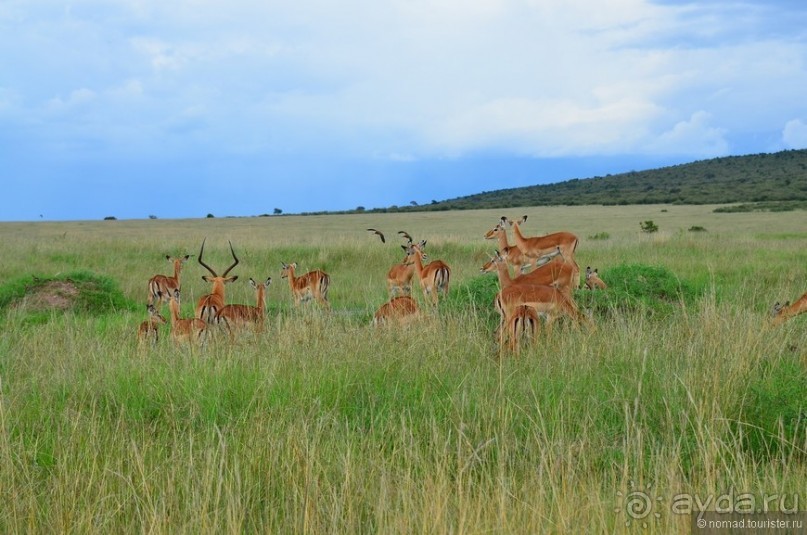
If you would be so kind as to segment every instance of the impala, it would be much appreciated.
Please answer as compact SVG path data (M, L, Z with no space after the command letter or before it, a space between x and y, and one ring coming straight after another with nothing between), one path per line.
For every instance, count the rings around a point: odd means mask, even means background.
M513 221L505 217L501 218L502 227L506 224L513 228L515 243L520 249L524 255L534 258L540 257L552 251L556 247L560 247L563 257L568 260L572 260L578 243L578 238L573 234L569 232L558 232L541 236L531 237L527 237L522 234L519 225L527 220L527 214L517 221Z
M807 312L807 292L796 301L796 302L791 305L789 301L788 301L783 305L778 302L775 303L772 309L773 324L777 325L782 323L786 320L797 315Z
M404 324L418 317L419 311L417 304L414 299L408 296L401 296L393 298L381 306L374 315L373 322L374 327L392 323Z
M181 290L180 283L180 274L183 264L189 259L191 255L186 255L182 257L173 257L166 255L165 257L168 261L173 263L174 273L172 277L164 275L156 275L149 279L148 284L148 299L147 304L150 305L156 301L159 305L161 301L167 302L175 289Z
M509 349L517 355L520 351L521 340L525 337L528 342L534 340L537 334L539 327L539 318L537 312L533 307L526 305L519 305L514 309L513 313L505 327L504 336L509 339Z
M507 260L518 272L525 273L532 265L533 259L526 256L517 245L510 245L507 238L506 229L503 220L484 235L484 239L498 239L499 251L507 251Z
M231 336L235 333L233 329L246 326L253 323L257 332L262 332L265 320L265 303L266 291L271 283L271 277L268 277L262 284L258 284L254 279L250 278L249 283L256 291L256 306L240 304L234 304L226 305L218 311L216 318L216 323L223 323L227 328Z
M159 336L159 325L167 323L167 320L160 313L154 305L155 304L148 304L147 308L149 319L140 323L138 331L138 340L142 343L148 341L152 343L157 343ZM160 298L159 294L157 297Z
M414 262L408 262L408 254L402 262L394 264L389 270L387 274L387 286L390 297L394 297L399 293L406 295L411 295L411 283L415 270ZM408 248L402 245L402 249L406 252Z
M201 340L206 332L207 327L207 323L201 319L197 318L180 318L180 294L179 290L175 290L170 296L169 307L171 314L171 333L172 337L175 342Z
M294 301L296 305L314 298L321 304L326 307L330 306L327 299L327 295L330 284L330 276L326 273L320 270L314 270L298 277L294 275L298 264L294 262L290 264L282 263L281 278L286 278L288 279Z
M607 289L607 286L603 280L599 276L597 269L592 270L590 266L587 265L585 275L585 283L586 287L590 290L599 289Z
M567 232L559 232L537 237L525 237L521 232L519 225L527 220L527 215L525 215L519 220L514 222L503 216L501 220L502 227L506 224L512 226L516 244L524 255L528 257L537 258L550 254L559 248L561 256L568 262L575 266L577 272L575 276L574 288L579 287L579 268L574 260L574 254L578 243L578 239L574 234Z
M493 257L480 268L480 272L491 272L496 270L501 288L505 288L517 284L527 284L552 286L561 290L570 295L572 289L575 285L575 278L577 271L573 264L565 262L561 259L554 259L542 265L531 272L517 276L513 278L510 273L507 264L507 258L508 252L503 255L496 251Z
M539 314L545 316L548 328L556 317L563 315L568 316L578 323L587 322L587 318L580 311L569 295L551 286L539 285L517 284L502 289L495 297L494 306L501 317L500 327L501 331L512 318L517 307L524 305L532 307Z
M203 280L212 284L211 293L203 296L199 300L196 307L195 312L196 317L210 323L214 322L218 311L225 306L225 285L236 280L238 276L227 277L227 274L240 262L235 254L231 243L229 242L231 252L234 262L220 276L209 266L203 262L203 253L205 244L205 240L203 240L198 259L199 264L206 268L212 276L202 275Z
M450 279L450 267L441 260L433 260L424 266L422 261L428 257L424 251L426 244L426 240L422 240L420 243L408 246L406 250L407 254L406 263L412 262L415 267L425 299L435 305L438 303L438 294L442 294L444 297L448 294Z

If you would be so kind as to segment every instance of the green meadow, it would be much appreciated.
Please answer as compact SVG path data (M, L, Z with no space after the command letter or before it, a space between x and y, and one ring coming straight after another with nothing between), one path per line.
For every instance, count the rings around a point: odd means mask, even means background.
M768 312L775 301L795 300L807 290L807 227L804 212L714 213L714 206L551 207L447 212L163 220L0 223L0 533L690 533L690 511L737 505L774 510L807 510L807 314L770 328ZM504 214L514 219L528 213L523 232L535 235L564 230L578 234L577 263L594 267L611 287L597 296L579 289L574 297L593 317L593 328L562 323L515 356L498 351L491 302L496 276L478 273L497 244L481 238ZM135 332L146 316L147 280L155 274L172 274L164 255L196 254L206 238L205 262L220 271L230 264L229 240L240 260L226 302L255 304L249 280L270 277L265 331L237 337L213 336L203 346L174 345L166 324L156 345L139 346ZM372 313L386 300L386 271L403 257L398 229L427 241L428 257L445 261L453 268L450 297L407 328L373 329ZM298 262L300 273L319 268L331 274L330 312L314 306L293 307L288 283L280 278L281 262ZM33 291L43 280L92 281L91 291L65 310L49 310ZM182 271L182 316L191 317L195 301L210 290L194 255ZM636 281L649 288L658 273L676 282L659 300L641 301ZM642 233L640 223L651 219L659 231ZM365 229L370 226L386 232L386 244ZM412 294L427 309L416 282Z

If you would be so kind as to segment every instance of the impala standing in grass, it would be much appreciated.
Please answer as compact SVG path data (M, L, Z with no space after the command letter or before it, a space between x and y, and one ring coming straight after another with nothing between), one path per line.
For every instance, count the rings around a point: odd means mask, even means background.
M560 258L556 258L542 265L531 272L512 277L507 266L507 254L503 255L496 251L492 259L480 268L480 272L491 272L496 270L501 288L505 288L517 284L527 284L553 286L565 292L569 295L577 283L574 278L577 273L573 265L564 261Z
M165 257L168 261L173 263L174 271L173 276L159 275L153 276L148 282L148 297L147 304L150 305L156 301L159 305L162 301L168 302L174 290L181 290L180 275L183 264L189 259L191 255L187 255L180 257L173 257L166 255Z
M579 240L575 234L568 232L558 232L542 236L530 237L523 236L519 226L528 219L526 214L520 220L516 221L511 220L506 217L501 217L501 226L507 224L513 228L514 241L519 248L522 254L532 258L538 258L552 252L557 248L560 248L561 255L565 260L573 265L577 271L575 286L576 289L579 285L579 267L575 261L574 256Z
M235 254L231 243L228 242L230 246L230 250L234 261L220 277L209 265L204 263L203 256L205 241L203 240L198 259L200 265L207 269L211 276L206 275L202 276L203 280L212 284L212 289L210 294L205 295L199 299L195 312L196 317L201 319L208 323L213 323L219 310L225 306L225 285L236 280L238 276L227 277L228 273L240 262Z
M326 307L330 307L327 297L330 284L330 276L323 271L319 270L311 271L298 277L295 273L298 264L294 262L290 264L282 263L281 278L288 279L293 299L296 305L298 305L311 299L315 299L322 305Z
M171 333L172 337L175 342L187 341L192 342L200 341L206 333L207 327L207 323L199 318L182 318L180 315L180 294L179 290L174 290L169 301L169 306L171 314Z
M252 306L243 304L232 304L226 305L218 311L216 318L216 323L220 324L224 324L231 336L233 336L236 329L250 325L254 326L256 332L262 331L265 323L265 311L266 291L271 283L271 277L268 277L263 283L259 284L252 278L249 279L249 284L256 290L256 305Z
M148 341L155 344L159 338L159 325L167 323L167 320L160 313L157 309L154 304L148 304L147 308L149 319L140 323L138 330L138 338L139 342L144 343Z
M450 281L450 267L441 260L433 260L424 266L423 260L427 258L424 249L426 245L426 240L423 240L417 244L413 244L406 248L407 256L406 262L413 262L416 269L425 300L436 306L438 302L438 293L444 297L448 294Z

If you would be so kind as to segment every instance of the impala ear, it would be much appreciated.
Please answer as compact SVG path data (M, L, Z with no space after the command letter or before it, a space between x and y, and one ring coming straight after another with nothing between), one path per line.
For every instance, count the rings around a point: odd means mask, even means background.
M186 254L182 259L183 262L188 260L192 255L188 254Z
M399 246L406 252L408 252L408 250L407 246L403 245Z
M225 279L224 278L224 283L228 283L236 281L239 277L237 276L232 276Z
M268 277L264 283L264 284L267 288L271 283L271 277Z
M166 260L170 261L172 260L170 255L165 254L167 255L165 255Z
M257 287L257 285L253 278L249 278L249 282L252 287L255 288Z

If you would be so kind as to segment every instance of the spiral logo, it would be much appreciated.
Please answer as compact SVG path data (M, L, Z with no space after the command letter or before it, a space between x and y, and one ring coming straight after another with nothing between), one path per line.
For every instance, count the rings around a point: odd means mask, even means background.
M641 522L641 527L648 528L647 520L651 517L655 520L661 519L661 512L654 511L656 504L661 502L663 498L652 496L652 483L643 489L637 488L634 482L630 480L630 490L626 495L621 492L617 492L618 502L615 512L627 514L626 526L630 526L633 521Z
M630 493L626 496L624 508L629 517L635 520L640 520L646 518L652 511L653 503L650 496L646 493L642 491L635 491Z

